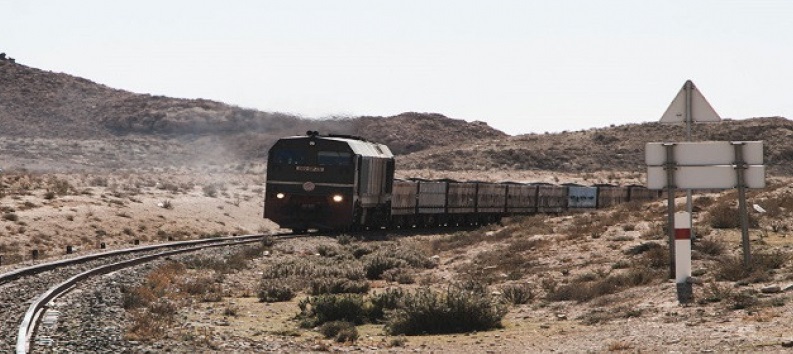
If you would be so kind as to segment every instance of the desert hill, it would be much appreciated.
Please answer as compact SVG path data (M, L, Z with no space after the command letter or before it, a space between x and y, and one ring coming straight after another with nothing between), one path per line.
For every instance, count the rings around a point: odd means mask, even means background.
M451 146L419 152L398 158L400 168L416 169L431 168L449 170L523 169L550 170L569 172L589 172L613 170L638 172L644 170L644 145L648 142L671 141L685 141L685 126L654 123L643 123L546 135L530 134L495 140L481 141L465 146ZM779 117L741 120L727 120L717 123L695 125L691 140L765 140L765 159L769 173L793 175L793 121Z
M283 113L258 111L203 99L185 99L134 93L108 87L79 77L46 71L0 60L0 144L5 165L60 169L81 168L166 166L202 163L256 163L265 161L267 148L279 137L300 134L308 130L317 130L322 133L351 134L387 144L399 157L399 169L481 170L494 169L519 170L550 170L576 173L613 170L643 171L644 143L652 141L684 141L683 126L654 123L634 124L554 134L532 134L512 137L483 123L448 118L439 114L409 112L389 117L365 117L316 120ZM793 174L793 121L776 117L696 125L693 140L766 140L766 163L771 173Z
M61 73L55 73L0 60L0 136L17 139L47 139L83 141L89 140L102 141L112 140L135 141L141 145L157 147L164 144L175 150L205 151L209 156L222 149L222 159L240 161L265 159L267 149L278 137L300 134L308 130L317 130L323 133L352 134L389 144L396 153L406 153L471 139L503 137L507 135L480 122L469 123L462 120L450 119L438 114L406 113L391 117L371 117L316 120L275 112L263 112L203 99L184 99L133 93L108 87L85 79ZM45 154L44 149L33 149Z

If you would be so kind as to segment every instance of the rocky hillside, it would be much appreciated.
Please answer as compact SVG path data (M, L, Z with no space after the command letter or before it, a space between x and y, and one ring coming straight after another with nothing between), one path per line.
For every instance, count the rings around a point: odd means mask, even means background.
M478 138L492 138L506 135L480 122L469 123L435 114L406 113L393 117L372 117L326 120L313 120L280 113L264 112L232 106L219 102L201 99L181 99L133 93L112 88L70 75L45 71L0 60L0 135L18 138L103 139L134 136L141 137L167 138L171 141L194 140L198 137L213 136L221 140L225 148L236 152L240 159L258 159L264 157L264 153L274 140L282 136L300 134L308 130L317 130L323 133L354 134L390 144L396 153L405 153Z
M543 135L531 134L502 139L476 142L463 147L451 146L410 154L399 159L399 167L413 169L429 168L455 170L510 169L534 169L573 172L590 172L607 170L644 171L644 152L646 142L673 141L685 141L684 126L655 123L645 123ZM693 140L765 140L765 160L770 173L793 175L793 121L779 117L741 120L726 120L719 123L696 125L693 130Z

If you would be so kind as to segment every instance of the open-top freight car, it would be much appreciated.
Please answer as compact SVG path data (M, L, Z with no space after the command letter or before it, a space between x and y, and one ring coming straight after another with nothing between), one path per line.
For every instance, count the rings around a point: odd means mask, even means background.
M494 222L505 216L538 213L559 213L571 210L605 208L631 201L644 201L658 198L658 193L636 185L625 187L610 185L589 186L507 182L501 183L470 181L411 179L394 179L394 156L386 146L355 137L334 135L322 136L315 132L309 132L306 136L282 138L269 150L264 215L282 227L300 231L309 229L336 230L389 227L420 227L478 225Z

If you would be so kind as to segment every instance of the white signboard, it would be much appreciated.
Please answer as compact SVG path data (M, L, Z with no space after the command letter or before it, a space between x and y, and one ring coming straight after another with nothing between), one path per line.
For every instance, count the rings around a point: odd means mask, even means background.
M673 156L675 167L673 175L675 189L729 189L738 187L738 171L735 164L736 160L735 152L736 144L722 141L713 141L709 142L690 142L672 143ZM744 176L744 185L748 188L765 188L765 168L763 164L763 141L742 142L741 149L743 161L747 168L743 170ZM667 160L666 151L668 143L647 143L646 148L646 162L648 166L648 189L662 189L667 187L667 172L664 167Z
M726 141L706 141L704 142L681 142L675 143L673 148L674 160L676 164L689 166L696 165L729 165L735 163L735 153L733 143ZM747 141L743 143L743 147L742 154L744 163L751 165L763 165L763 141ZM646 143L646 164L649 166L663 166L666 162L666 148L663 143Z
M674 183L676 188L681 189L731 189L737 187L737 173L733 165L717 165L715 166L678 166L675 171L674 176ZM749 188L765 188L765 167L762 165L750 165L744 172L744 184ZM667 174L663 166L648 166L647 189L662 189L666 188Z

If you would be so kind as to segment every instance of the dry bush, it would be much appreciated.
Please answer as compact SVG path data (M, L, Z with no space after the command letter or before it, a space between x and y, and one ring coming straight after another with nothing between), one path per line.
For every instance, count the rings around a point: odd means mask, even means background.
M310 280L308 292L310 295L333 294L351 293L364 294L368 292L370 288L369 282L364 280L351 280L343 278L321 278Z
M382 321L385 317L387 311L396 309L400 306L405 295L405 291L399 288L389 288L382 292L374 294L368 297L366 304L365 302L366 317L370 322L375 323Z
M288 301L294 298L295 294L292 288L280 281L268 280L262 280L259 287L258 296L260 302L267 302L267 303Z
M423 334L463 333L474 331L478 331L501 327L501 320L508 310L500 302L495 300L486 291L476 291L457 286L450 286L445 292L441 293L434 292L427 288L421 288L413 293L406 294L403 298L400 306L387 314L386 332L393 335L398 334L412 335Z
M529 284L513 284L502 286L500 289L503 299L509 303L515 305L526 304L533 300L536 296L534 288Z
M468 247L483 242L495 242L510 238L518 229L517 227L504 228L498 231L494 230L496 225L471 231L462 231L433 240L430 244L430 249L435 253Z
M720 302L732 298L734 294L734 287L732 286L719 284L715 282L711 282L703 287L703 298L697 301L702 304L707 303Z
M458 273L467 278L471 278L479 282L490 284L500 281L507 280L516 280L533 272L538 262L535 257L524 252L515 252L508 247L500 247L493 250L481 252L469 263L465 263L458 267ZM506 279L502 275L506 274Z
M766 210L765 216L772 218L780 217L788 215L793 211L793 194L786 192L788 193L779 194L768 197L758 203Z
M341 343L348 342L354 342L358 337L358 332L354 324L346 321L332 321L323 324L319 328L319 332L328 339L333 338L337 342Z
M743 280L747 280L751 282L760 282L769 280L772 276L772 271L781 268L790 261L791 257L788 253L779 250L774 252L757 252L752 255L748 268L744 265L743 256L724 256L718 259L714 273L717 280L736 281Z
M607 277L596 280L588 280L591 278L580 278L568 284L553 287L547 295L548 299L552 301L567 301L586 302L601 296L616 293L632 287L647 285L664 278L662 272L642 267L635 267L626 272L609 275Z
M727 249L727 244L720 239L716 238L703 238L693 243L693 249L703 254L710 256L719 256L723 254Z
M222 300L223 296L223 290L221 284L214 279L209 277L200 277L186 280L179 284L179 289L183 292L187 294L199 297L202 302L218 302Z
M609 224L609 220L602 219L594 214L585 214L577 216L573 219L572 223L563 230L566 235L566 239L570 240L588 237L595 238L599 238L607 229Z
M381 277L385 280L389 282L395 282L401 284L411 284L415 283L414 272L408 268L401 267L399 268L394 268L387 270L383 273Z
M721 202L712 207L709 211L708 220L710 226L717 229L725 229L736 228L741 227L739 211L737 207L733 207L730 202ZM754 214L748 213L748 223L750 228L758 228L759 223Z
M327 294L318 296L305 298L299 302L300 313L296 316L300 321L300 326L304 328L312 328L328 322L337 321L344 321L356 324L362 324L365 319L364 299L359 295L333 295Z

